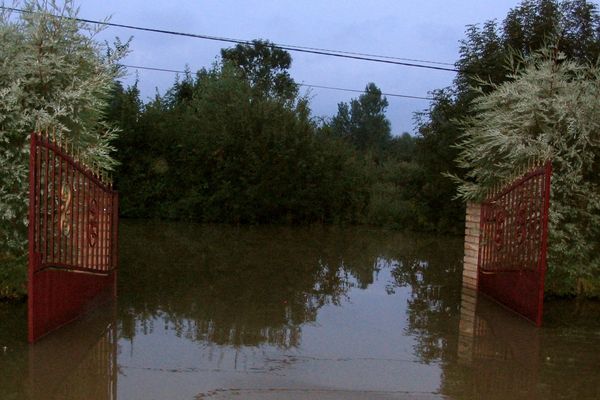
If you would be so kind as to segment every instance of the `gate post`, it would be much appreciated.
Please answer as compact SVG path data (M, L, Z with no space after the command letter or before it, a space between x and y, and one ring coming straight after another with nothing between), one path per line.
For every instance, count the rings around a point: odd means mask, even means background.
M477 289L478 285L478 259L480 239L480 231L481 205L473 202L468 202L466 210L465 233L464 249L463 272L462 276L463 286L473 289Z

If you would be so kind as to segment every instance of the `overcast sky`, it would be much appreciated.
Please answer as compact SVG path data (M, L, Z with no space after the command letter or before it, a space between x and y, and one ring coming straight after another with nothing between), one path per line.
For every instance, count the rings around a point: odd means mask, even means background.
M154 0L96 0L81 2L80 18L96 19L112 16L111 22L184 32L248 40L262 38L277 43L453 63L457 60L459 44L464 35L466 25L481 23L489 19L502 20L509 10L520 3L516 0L425 0L415 1L387 0L356 1L296 0L268 0L261 1L203 0L160 1ZM384 92L427 97L429 91L450 85L455 73L292 52L291 76L299 83L358 89L363 89L368 82L374 82ZM132 52L123 63L128 64L181 70L187 65L194 71L212 65L219 53L220 48L232 46L225 43L110 27L102 38L133 36ZM387 116L392 121L392 133L414 132L413 112L428 108L428 101L388 97L389 105ZM336 113L338 103L358 96L360 94L320 89L310 89L312 112L317 116L330 117ZM161 94L171 86L175 78L174 74L139 70L139 85L144 101L153 96L157 87ZM135 78L135 70L131 70L124 82L131 83Z

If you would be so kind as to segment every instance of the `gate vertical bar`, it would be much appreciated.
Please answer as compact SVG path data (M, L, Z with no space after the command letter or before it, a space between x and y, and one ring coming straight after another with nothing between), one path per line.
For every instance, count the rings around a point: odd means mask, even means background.
M28 293L33 293L33 274L37 267L37 254L35 251L35 238L36 204L35 198L36 196L36 159L35 154L37 150L36 134L32 132L30 140L29 179L29 211L28 240ZM28 333L28 339L31 343L33 340L33 331L31 328L33 325L33 303L30 295L28 298L28 324L29 328Z
M57 203L57 219L56 232L58 244L58 263L63 263L62 253L63 255L63 239L62 226L63 210L62 212L63 204L63 184L64 186L63 177L63 159L59 157L58 161L59 161L58 197L57 198L58 202Z
M541 244L538 269L538 273L540 276L540 284L538 296L538 308L543 308L545 281L545 276L547 268L548 230L549 210L551 189L552 163L547 162L545 166L543 207L542 210ZM540 312L537 317L536 324L537 326L541 326L542 322L542 313Z
M111 267L112 270L117 271L118 269L118 251L119 247L118 242L119 238L118 233L119 211L119 196L118 192L114 191L112 197L113 208L112 209L112 224L111 222L112 230L112 247L111 256L112 260ZM117 290L117 274L115 271L114 278L114 287L113 289L116 296Z
M69 169L71 173L71 186L70 188L72 200L71 201L71 207L70 230L70 250L69 252L70 264L75 264L74 244L75 220L75 175L76 177L75 168L71 165Z
M54 152L51 152L52 158L52 173L50 181L50 184L52 188L51 195L49 195L50 214L49 229L50 233L49 234L50 250L48 255L49 261L54 262L55 244L54 236L55 228L55 203L56 175L56 156Z
M43 208L44 214L44 227L43 231L44 239L44 250L45 251L41 252L43 257L43 261L47 261L47 255L49 250L48 237L48 224L49 200L48 196L49 190L49 147L45 145L44 171L45 169L44 180L44 204ZM42 142L44 139L42 137Z
M89 221L89 180L87 176L84 176L83 183L83 215L84 219L82 232L83 236L82 250L84 255L82 264L85 268L89 267L89 259L90 251L88 231Z

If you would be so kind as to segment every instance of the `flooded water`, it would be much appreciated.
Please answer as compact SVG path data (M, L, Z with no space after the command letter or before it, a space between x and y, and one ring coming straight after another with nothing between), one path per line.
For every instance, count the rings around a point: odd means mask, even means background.
M26 342L26 306L0 304L0 399L461 399L600 399L600 304L592 302L547 301L544 327L540 329L485 298L461 287L462 239L409 235L368 228L320 228L232 227L126 221L121 225L119 299L29 347Z

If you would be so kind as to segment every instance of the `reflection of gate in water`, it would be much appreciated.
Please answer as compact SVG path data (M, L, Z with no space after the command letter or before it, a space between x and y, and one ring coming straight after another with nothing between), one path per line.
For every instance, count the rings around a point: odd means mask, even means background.
M478 296L475 290L463 287L459 331L458 356L460 362L469 368L469 382L465 385L471 397L481 399L533 399L540 398L539 382L540 366L540 331L512 313L508 313L486 297Z
M74 399L117 400L117 346L116 305L113 301L109 306L104 306L43 340L30 348L29 368L31 385L30 390L33 399L69 400Z
M32 133L30 150L29 215L29 281L28 292L29 314L29 341L34 342L42 336L77 317L101 298L112 297L116 294L118 196L106 179L78 161L61 145L47 135Z
M548 217L552 165L548 163L529 172L498 192L488 197L481 205L480 236L478 264L478 286L480 290L539 325L542 321L544 286L546 267Z

